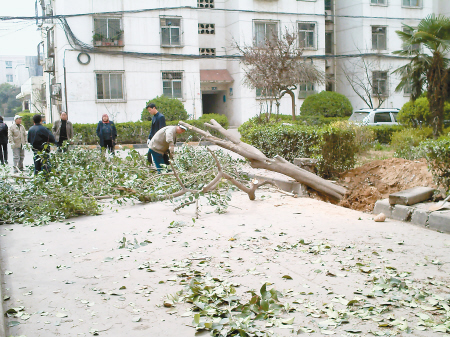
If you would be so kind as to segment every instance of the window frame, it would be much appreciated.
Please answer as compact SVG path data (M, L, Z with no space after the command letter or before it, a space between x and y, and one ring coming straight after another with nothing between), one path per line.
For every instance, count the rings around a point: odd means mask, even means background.
M334 32L332 31L326 31L325 34L325 41L324 39L325 45L325 54L328 55L333 55L334 53ZM331 40L331 43L329 47L330 51L328 53L327 48L328 44L327 43L327 36L330 36Z
M279 37L279 21L277 20L253 20L253 46L258 47L263 47L267 38L267 25L275 25L275 29L277 37ZM257 28L256 30L257 25L261 25L259 24L264 24L264 41L261 41L261 45L259 42L258 44L257 35Z
M13 61L5 61L5 65L6 69L12 69L12 65Z
M378 2L376 3L371 2L374 1L372 0L370 2L371 7L372 6L388 6L388 0L374 0L376 1ZM379 1L383 1L385 3L381 3L380 5Z
M8 83L12 83L14 82L14 78L13 74L6 74L6 82Z
M181 16L159 16L160 32L160 46L163 48L179 48L183 47L183 42L182 38L183 34L182 27L182 21L183 21ZM174 27L178 27L178 33L179 43L177 44L173 44L172 41L172 31ZM162 24L162 20L166 20L168 19L179 20L179 25L177 26L173 26L172 28L172 24L167 24L163 26ZM168 27L169 31L169 44L164 44L163 37L163 29L167 29Z
M388 71L378 70L376 71L372 71L372 94L376 97L380 96L381 97L389 97L389 75ZM385 92L379 94L373 90L376 88L379 90L379 86L380 80L383 80L382 78L380 79L379 76L375 76L378 74L379 75L384 74L386 75L385 82ZM375 81L377 81L377 85L375 85Z
M305 83L300 83L298 86L298 99L305 99L309 96L314 94L317 93L315 86L315 83L311 82L303 82ZM306 90L302 90L302 89L304 85ZM308 90L308 86L310 86L310 90Z
M112 70L108 71L96 71L94 72L95 76L96 96L95 102L100 103L105 103L109 102L113 103L118 102L116 103L126 102L126 96L125 75L125 71ZM109 75L109 96L111 96L111 79L110 75L121 75L122 94L122 98L99 98L99 93L98 88L99 90L98 79L98 75L102 75L102 82L103 96L105 91L104 87L103 76L105 75Z
M123 33L124 35L123 26L123 20L122 16L117 16L111 15L107 16L101 15L103 16L94 16L93 21L93 28L94 36L98 34L102 35L101 32L97 30L96 21L102 20L106 20L106 29L107 31L106 36L104 36L102 40L94 40L94 46L123 46ZM114 33L110 33L111 28L109 24L109 20L119 20L119 31L117 31L115 35L111 35Z
M184 94L183 90L184 86L183 84L184 76L184 71L182 70L162 70L161 72L161 76L162 94L170 98L175 98L180 100L184 100ZM180 73L182 78L178 79L164 79L164 73ZM173 87L173 83L175 82L179 82L180 84L180 91L181 97L174 97L173 94L174 90ZM164 92L164 82L166 81L170 81L171 85L171 96L166 95Z
M417 1L415 0L402 0L401 5L401 7L406 8L411 8L415 9L413 8L419 9L423 8L423 0L417 0L419 3L419 5L415 6L417 5L411 5L411 1ZM405 1L409 1L410 4L408 5L404 5Z
M372 25L371 28L372 49L373 50L388 50L388 43L387 38L388 34L387 30L387 26ZM384 29L384 48L379 48L379 40L378 36L382 35L383 34L379 34L373 31L375 29L373 28L380 29L380 28ZM374 46L374 33L377 39L377 48L373 48Z
M319 37L318 30L318 26L317 22L311 21L297 21L297 29L298 43L298 47L299 49L310 50L317 50L318 48L318 35ZM313 36L312 41L313 39L313 46L300 46L300 24L313 24L314 26ZM304 30L304 32L311 32L308 30ZM307 37L306 33L305 36L305 42L307 38Z
M413 45L409 48L405 48L404 44L402 42L402 49L404 50L408 50L412 52L413 51L419 51L420 53L421 47L420 42L419 44L415 44ZM409 34L411 34L411 30L408 28L403 26L401 31Z

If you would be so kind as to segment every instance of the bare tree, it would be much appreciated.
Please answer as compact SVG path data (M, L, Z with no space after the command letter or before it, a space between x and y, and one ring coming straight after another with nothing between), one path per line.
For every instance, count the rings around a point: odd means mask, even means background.
M277 35L273 35L270 39L266 39L262 46L236 46L243 55L243 63L246 68L245 84L250 88L261 90L261 96L269 99L271 104L275 100L278 109L278 100L287 93L291 96L292 104L292 119L295 120L295 92L298 84L306 82L319 83L324 83L324 73L316 68L313 63L306 59L303 55L303 50L298 48L297 43L297 35L294 33L290 33L287 29L280 39Z
M42 87L33 90L33 93L30 100L30 105L31 105L36 109L38 113L43 115L46 105L46 96L45 87L40 86Z
M372 109L379 108L386 100L389 96L388 78L389 70L378 71L379 60L372 59L368 59L363 56L359 58L349 62L349 66L343 66L342 70L353 91L363 100L368 107ZM375 78L377 73L380 74L386 74L386 78Z

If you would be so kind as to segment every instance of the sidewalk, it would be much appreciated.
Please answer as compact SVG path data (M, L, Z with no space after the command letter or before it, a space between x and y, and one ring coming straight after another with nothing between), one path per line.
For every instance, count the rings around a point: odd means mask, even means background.
M171 202L108 208L106 203L104 214L96 217L82 217L41 227L26 227L19 225L2 225L0 238L3 295L10 298L3 302L3 309L16 308L17 316L4 319L9 326L6 336L98 336L167 337L194 336L193 314L183 315L192 305L177 303L165 308L166 295L173 295L186 287L182 284L190 281L189 275L207 273L240 285L236 293L249 300L248 290L258 290L265 281L284 294L280 302L289 304L293 309L285 318L295 317L286 330L275 326L267 328L282 336L291 336L304 327L313 330L308 336L321 336L335 332L337 336L353 335L346 331L360 331L362 336L371 331L393 331L399 329L389 317L404 321L414 332L414 336L443 336L430 328L421 326L418 314L433 316L428 310L430 303L408 306L409 289L417 287L448 302L450 236L394 220L378 223L371 220L374 216L307 198L295 198L263 189L257 192L257 199L251 202L244 193L234 191L227 214L214 214L211 207L202 206L199 219L194 222L195 206L190 206L174 214ZM348 324L335 324L334 311L341 310L363 311L372 306L373 314L380 308L390 309L376 316L382 321L348 316ZM404 291L389 291L370 297L364 295L373 291L375 279L384 275L403 281ZM356 298L351 307L343 304ZM386 327L379 327L380 322L386 322Z

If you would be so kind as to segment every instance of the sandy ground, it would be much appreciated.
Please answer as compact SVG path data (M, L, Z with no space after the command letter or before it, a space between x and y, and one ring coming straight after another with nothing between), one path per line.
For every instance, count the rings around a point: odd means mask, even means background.
M249 300L248 290L257 290L266 282L284 294L280 301L291 305L293 311L283 314L284 318L294 317L293 324L265 328L279 335L295 335L302 328L311 330L310 337L334 333L338 336L354 336L350 331L360 331L359 336L368 336L371 329L382 334L398 330L398 324L390 324L400 320L413 330L414 336L443 336L420 325L418 314L427 314L437 321L442 316L426 306L399 305L408 301L406 291L389 291L370 298L364 295L373 290L375 280L384 275L402 280L411 289L415 287L444 299L449 293L450 236L390 219L384 223L374 223L371 215L308 198L295 198L260 189L254 202L241 192L234 192L227 214L218 215L206 206L202 206L200 218L194 222L195 206L190 206L174 214L170 202L112 207L99 216L77 218L67 222L40 227L26 227L19 225L2 226L0 239L3 295L10 299L3 302L4 309L17 308L20 317L5 318L10 326L7 335L32 337L69 336L174 336L195 336L192 314L182 315L193 305L177 302L170 309L163 305L167 297L183 289L194 273L203 277L207 274L235 283L238 295ZM333 325L330 321L330 305L337 310L364 310L369 307L383 306L387 311L369 319L349 317L349 323ZM387 327L379 327L380 322L386 322ZM344 304L356 298L351 306ZM124 239L126 248L120 248Z

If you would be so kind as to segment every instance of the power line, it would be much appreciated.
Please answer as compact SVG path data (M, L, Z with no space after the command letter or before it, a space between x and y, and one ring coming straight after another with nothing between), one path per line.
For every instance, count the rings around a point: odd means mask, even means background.
M320 13L309 13L287 12L260 11L254 10L235 9L215 8L201 8L190 6L178 6L174 7L165 7L145 9L99 12L95 12L71 14L66 14L47 16L19 16L15 17L7 16L0 16L0 21L17 20L40 20L59 19L95 15L104 15L127 14L140 13L156 11L166 11L183 9L207 11L231 12L260 14L283 15L312 16L324 17L343 18L366 19L404 20L415 20L419 21L423 18L389 17L354 15L344 15Z

